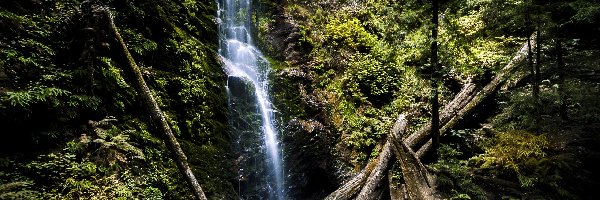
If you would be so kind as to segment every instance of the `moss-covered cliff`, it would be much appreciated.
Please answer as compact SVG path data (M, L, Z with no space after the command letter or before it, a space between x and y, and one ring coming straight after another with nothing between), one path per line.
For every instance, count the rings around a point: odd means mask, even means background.
M162 141L131 85L130 75L123 73L119 53L106 27L92 11L99 7L108 7L115 17L115 21L134 59L142 69L145 78L185 152L197 178L209 198L231 198L235 196L231 182L234 176L231 167L230 140L227 131L225 76L216 57L217 39L215 16L217 3L210 1L86 1L71 0L41 1L0 1L0 122L2 138L0 146L0 198L96 198L189 199L191 195Z

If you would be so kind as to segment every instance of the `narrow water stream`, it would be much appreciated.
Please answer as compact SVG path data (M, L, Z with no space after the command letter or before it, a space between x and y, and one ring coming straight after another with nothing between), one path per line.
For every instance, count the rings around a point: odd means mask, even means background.
M217 0L219 10L217 14L219 25L219 35L220 43L219 52L225 63L224 67L228 76L227 91L229 99L230 119L233 135L238 137L235 146L240 155L236 162L238 174L238 192L241 199L285 199L284 191L282 157L277 136L277 131L274 126L273 111L268 92L269 83L267 78L270 70L270 65L259 50L253 45L252 38L249 32L251 25L251 0Z

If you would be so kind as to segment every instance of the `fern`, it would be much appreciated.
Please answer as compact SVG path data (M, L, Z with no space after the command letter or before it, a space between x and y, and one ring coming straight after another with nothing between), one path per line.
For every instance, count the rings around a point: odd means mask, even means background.
M0 184L0 199L38 199L41 197L40 196L39 192L31 190L33 183L32 181L13 181L15 182L3 183L5 184Z
M15 107L27 107L33 104L43 102L47 102L52 101L57 99L55 98L71 95L71 92L63 89L51 87L40 86L36 86L26 91L10 92L5 93L9 97L5 99L7 99L9 104ZM59 102L54 103L59 105Z
M127 157L137 159L143 159L144 155L142 150L134 146L130 143L130 139L128 135L123 133L116 126L112 126L107 130L96 128L95 130L97 138L92 141L99 146L97 150L98 154L96 159L111 165L117 162L124 163L128 161Z

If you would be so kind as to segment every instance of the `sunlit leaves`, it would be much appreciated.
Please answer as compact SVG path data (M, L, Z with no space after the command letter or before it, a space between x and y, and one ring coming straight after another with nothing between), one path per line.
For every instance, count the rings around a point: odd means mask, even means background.
M475 12L471 12L471 14L469 15L461 16L458 20L457 22L459 27L460 27L459 32L464 35L469 36L476 34L483 29L485 25L483 21L481 20L481 16L479 13Z
M530 132L519 130L513 130L515 131L500 132L496 133L494 138L493 138L483 145L484 153L472 158L472 160L480 164L481 168L487 168L500 167L512 171L517 174L523 176L522 172L536 163L536 160L540 160L546 157L546 153L544 151L547 147L548 141L545 135L536 135ZM528 185L528 179L522 178L523 184Z
M325 27L326 28L325 37L326 42L330 43L334 48L344 48L348 47L356 49L359 48L367 48L372 47L375 43L376 37L366 31L359 20L355 18L351 18L346 20L341 20L337 18L333 18Z

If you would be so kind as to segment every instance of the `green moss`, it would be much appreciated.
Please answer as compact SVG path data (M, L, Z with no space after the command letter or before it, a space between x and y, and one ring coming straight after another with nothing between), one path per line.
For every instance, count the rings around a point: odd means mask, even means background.
M0 21L10 27L0 29L0 43L3 72L7 73L10 83L1 79L0 110L0 125L12 127L3 133L18 134L8 147L4 143L0 156L13 161L11 165L0 169L3 175L0 185L15 184L10 194L28 194L42 198L56 198L161 199L165 198L182 199L191 198L191 194L162 142L140 104L137 96L130 85L130 78L120 70L121 58L113 55L112 40L100 32L107 32L84 11L87 7L78 0L53 0L42 2L43 6L32 8L18 2L10 2L0 10ZM230 143L226 131L226 103L224 74L216 57L216 25L213 20L216 9L216 2L184 2L162 1L125 3L118 0L92 3L110 7L123 38L162 109L167 115L171 126L181 140L185 140L184 151L189 152L188 158L196 157L192 165L198 177L215 177L200 182L210 182L207 196L218 198L234 198L229 176L233 173L227 168L215 168L210 165L217 162L228 163L231 159L227 154ZM94 134L87 120L98 121L104 118L118 119L103 137ZM52 172L74 172L71 178ZM33 150L21 150L20 146L26 147L35 146ZM196 158L214 158L202 163ZM68 158L48 157L51 153ZM144 159L131 159L134 154ZM27 172L22 166L31 166ZM110 157L109 162L100 161ZM195 149L203 150L194 154ZM95 167L95 173L89 173Z

